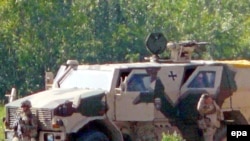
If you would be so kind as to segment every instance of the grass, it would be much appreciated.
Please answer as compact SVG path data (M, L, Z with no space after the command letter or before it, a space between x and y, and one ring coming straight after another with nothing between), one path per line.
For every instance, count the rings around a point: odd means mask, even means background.
M4 105L1 104L0 107L0 119L1 117L0 126L0 141L4 141L4 126L2 120L3 117L5 116Z

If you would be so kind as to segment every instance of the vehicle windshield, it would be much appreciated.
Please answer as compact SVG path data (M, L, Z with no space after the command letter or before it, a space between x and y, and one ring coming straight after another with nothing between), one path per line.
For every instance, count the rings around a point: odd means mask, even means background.
M112 79L113 75L113 71L109 70L93 70L79 69L77 70L72 70L59 82L60 88L73 88L75 87L80 88L97 89L101 89L109 91L111 88Z

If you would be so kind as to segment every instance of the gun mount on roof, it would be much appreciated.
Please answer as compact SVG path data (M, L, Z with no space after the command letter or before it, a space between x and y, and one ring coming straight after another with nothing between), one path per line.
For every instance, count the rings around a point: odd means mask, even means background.
M176 62L190 61L192 58L192 53L194 52L195 48L199 47L201 45L205 45L209 44L208 42L204 42L188 41L185 41L177 43L175 42L171 42L167 43L167 47L171 52L171 60L175 61Z
M151 61L156 62L160 61L159 60L159 54L163 53L167 47L171 52L171 61L177 62L190 61L192 58L192 54L195 49L196 48L201 45L206 45L210 43L206 42L188 41L178 42L180 43L174 42L168 42L167 40L162 33L150 33L146 39L146 46L149 51L154 55L148 59Z

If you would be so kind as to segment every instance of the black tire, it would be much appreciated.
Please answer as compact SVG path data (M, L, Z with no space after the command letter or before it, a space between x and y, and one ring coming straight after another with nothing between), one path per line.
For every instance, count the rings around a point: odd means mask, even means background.
M123 140L126 141L132 141L131 137L127 134L123 134Z
M75 140L78 141L109 141L108 137L103 133L98 131L88 131L83 133Z

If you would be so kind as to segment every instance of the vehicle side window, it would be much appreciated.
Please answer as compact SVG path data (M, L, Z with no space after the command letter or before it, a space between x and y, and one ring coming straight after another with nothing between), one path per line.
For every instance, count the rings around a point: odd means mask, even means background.
M188 86L190 88L213 88L215 83L215 71L200 71L194 78Z
M150 76L146 74L135 74L128 80L127 87L127 91L149 91L150 89Z

